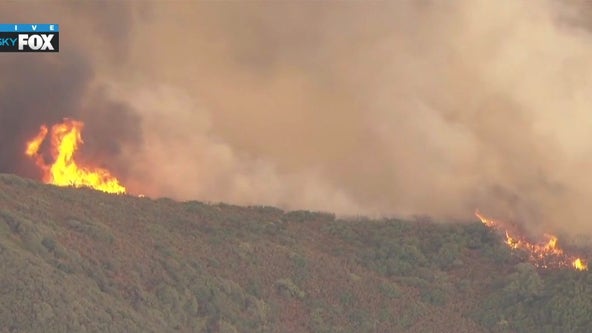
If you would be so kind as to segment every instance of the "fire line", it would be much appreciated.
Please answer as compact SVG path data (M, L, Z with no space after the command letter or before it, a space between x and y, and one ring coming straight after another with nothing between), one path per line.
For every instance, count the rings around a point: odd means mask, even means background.
M27 142L25 154L33 160L43 173L43 182L60 186L87 187L108 193L121 194L126 193L126 188L120 184L119 180L106 169L84 165L80 165L75 159L75 154L80 145L84 143L81 134L84 127L84 122L65 118L63 122L53 125L50 132L47 125L42 125L37 135ZM48 134L50 135L51 155L53 159L52 163L47 164L39 151Z
M533 243L529 241L524 237L511 232L502 222L486 217L482 213L477 210L475 214L483 224L490 228L503 233L505 237L504 243L514 250L522 250L527 252L529 256L529 261L535 266L541 268L552 268L569 267L581 271L588 270L587 263L581 258L568 254L559 246L557 237L549 234L544 235L546 242L537 243Z

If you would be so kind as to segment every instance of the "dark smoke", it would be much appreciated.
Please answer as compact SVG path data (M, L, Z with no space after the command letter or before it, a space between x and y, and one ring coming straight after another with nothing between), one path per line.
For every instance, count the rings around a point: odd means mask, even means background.
M130 7L123 4L91 2L81 5L73 2L40 4L9 2L0 5L0 22L38 22L59 23L62 29L63 39L59 54L1 54L0 59L0 71L2 75L0 86L0 173L14 173L28 177L39 178L39 171L23 153L26 141L34 136L42 124L53 125L67 117L84 121L86 125L83 135L85 146L79 151L82 160L114 169L115 174L126 175L126 164L121 162L121 145L136 145L141 142L140 121L135 111L126 103L110 98L105 92L105 88L96 83L97 75L95 54L107 55L106 60L113 67L125 64L131 19ZM96 37L88 33L92 28L99 32ZM92 37L92 43L88 43L88 38L80 38L85 35ZM98 48L108 51L97 52ZM65 13L56 15L59 10Z
M81 104L81 98L88 87L88 83L92 78L92 72L88 63L82 57L61 55L60 61L47 56L31 55L19 55L3 55L0 59L0 70L3 74L4 79L0 89L0 172L16 173L28 176L36 175L35 169L30 168L33 166L23 153L26 141L35 135L42 124L51 124L61 121L63 117L74 117L78 116Z

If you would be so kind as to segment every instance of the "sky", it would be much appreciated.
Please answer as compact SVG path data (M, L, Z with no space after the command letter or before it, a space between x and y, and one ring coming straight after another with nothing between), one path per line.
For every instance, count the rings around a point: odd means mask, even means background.
M0 22L60 23L60 52L56 54L1 54L0 64L0 171L39 179L39 170L23 155L25 141L35 135L41 124L53 124L68 116L85 122L80 160L111 169L132 192L176 199L329 211L342 215L399 216L430 216L437 220L474 220L474 210L523 225L534 232L553 230L574 235L592 235L589 204L592 200L592 50L590 7L585 1L491 1L479 0L433 1L403 1L282 2L270 1L228 2L3 2L0 6Z

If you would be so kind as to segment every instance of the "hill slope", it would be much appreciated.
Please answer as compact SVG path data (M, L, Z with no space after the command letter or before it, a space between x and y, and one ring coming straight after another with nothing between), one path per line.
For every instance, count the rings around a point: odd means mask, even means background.
M461 225L441 225L432 223L393 220L337 219L332 215L302 211L286 212L270 207L241 207L226 205L109 195L86 189L59 188L7 175L0 175L0 332L396 332L587 332L592 330L592 277L591 273L566 270L542 272L524 262L523 256L509 251L497 236L478 222Z

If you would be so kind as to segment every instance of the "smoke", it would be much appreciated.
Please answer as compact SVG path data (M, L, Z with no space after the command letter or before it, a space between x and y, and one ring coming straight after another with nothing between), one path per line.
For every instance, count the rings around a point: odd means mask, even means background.
M112 29L101 29L97 35L91 33L93 27L112 25L109 20L113 17L129 25L132 21L125 15L131 10L124 5L106 5L97 10L91 2L82 8L79 3L58 3L6 2L1 5L0 22L37 22L60 23L65 39L59 54L3 54L0 58L0 70L3 74L0 83L0 172L18 173L25 176L37 178L41 176L33 162L24 156L25 143L35 135L42 124L53 125L67 117L86 121L84 139L87 144L80 157L84 160L101 161L102 166L111 166L123 175L127 169L120 158L122 145L133 147L141 142L141 133L139 117L125 102L114 100L105 94L104 84L97 80L98 63L121 62L127 53L127 38L126 27L119 24L117 32ZM109 45L100 56L93 55L95 48L88 48L92 45Z
M69 115L83 117L88 126L86 158L109 162L131 190L156 196L334 211L341 214L402 215L426 214L441 219L471 219L475 208L495 217L522 223L534 229L591 234L588 203L592 198L592 117L592 47L590 6L583 2L540 1L536 2L463 0L452 2L430 1L406 2L199 2L149 3L143 6L119 3L102 6L60 4L70 11L53 12L62 24L60 56L16 55L2 62L20 86L0 85L1 171L22 171L22 165L7 161L22 160L10 139L20 140L36 130L39 120ZM25 99L22 86L32 84L42 93ZM59 61L59 68L42 69L42 63ZM40 77L53 89L46 94Z

